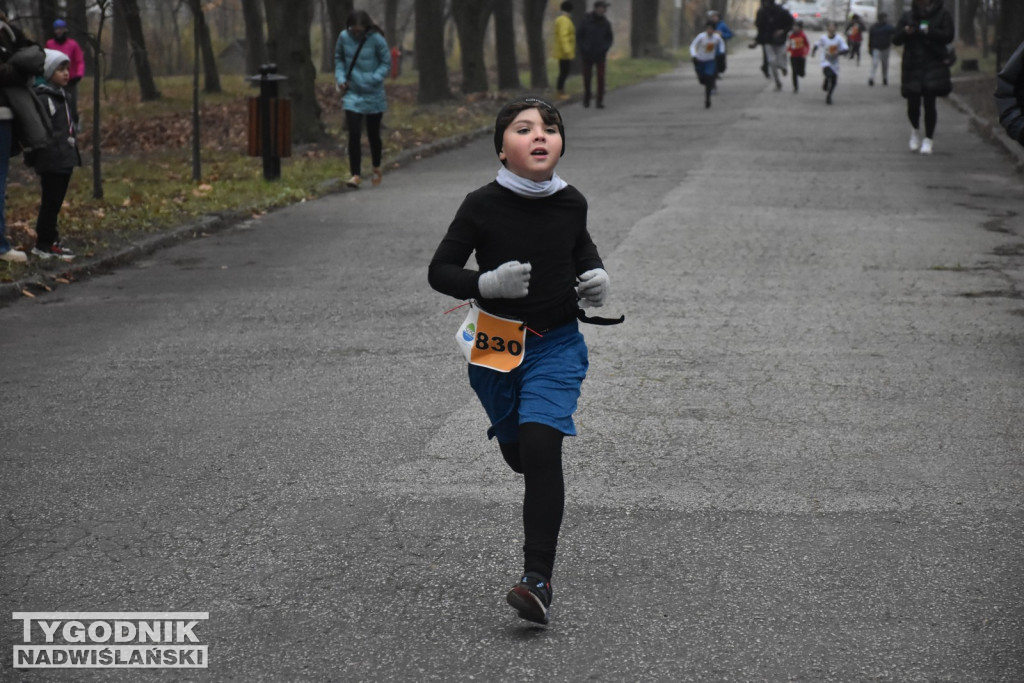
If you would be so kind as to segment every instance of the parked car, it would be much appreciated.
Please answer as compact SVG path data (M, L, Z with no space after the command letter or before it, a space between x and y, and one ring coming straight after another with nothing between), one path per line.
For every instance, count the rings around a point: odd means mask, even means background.
M826 14L824 9L820 2L812 1L790 0L785 5L795 19L801 21L806 29L817 30L823 30L826 19Z
M869 26L877 22L878 4L877 0L851 0L849 14L850 19L855 14L859 16L864 23Z

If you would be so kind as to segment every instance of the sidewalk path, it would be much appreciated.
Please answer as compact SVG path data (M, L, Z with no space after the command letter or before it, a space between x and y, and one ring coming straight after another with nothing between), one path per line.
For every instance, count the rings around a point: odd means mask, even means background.
M710 111L689 66L648 84L610 93L606 110L566 106L567 152L558 172L589 198L591 228L613 280L608 314L626 313L625 326L585 329L592 361L578 416L580 435L566 444L567 512L555 580L555 617L549 629L535 629L511 616L502 596L518 572L520 484L501 462L450 339L459 320L426 284L426 263L464 194L492 178L497 166L487 138L389 174L382 185L289 208L38 299L0 309L2 611L209 611L210 666L194 680L297 681L1016 681L1024 678L1024 228L1021 179L1004 153L970 133L965 115L942 103L934 156L911 155L899 89L866 86L867 67L844 66L831 108L811 75L800 94L774 92L758 71L755 51L736 51ZM6 620L0 666L5 680L44 680L10 667L21 624ZM109 680L109 670L46 671L45 680ZM173 672L134 672L130 680L177 678Z

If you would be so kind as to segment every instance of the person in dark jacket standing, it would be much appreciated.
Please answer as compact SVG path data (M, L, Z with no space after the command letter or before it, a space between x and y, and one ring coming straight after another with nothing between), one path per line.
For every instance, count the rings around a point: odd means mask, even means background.
M947 96L952 90L947 45L953 40L955 31L953 19L943 7L943 0L915 0L912 8L901 17L893 37L893 45L904 46L901 73L901 94L907 101L907 113L912 126L909 149L929 156L933 151L933 139L937 121L936 98ZM922 104L924 108L925 130L923 140L920 133L920 123Z
M605 16L609 3L604 0L596 0L593 4L593 11L587 13L577 29L577 45L582 61L582 74L584 87L583 106L589 107L591 99L591 80L593 71L596 70L596 108L604 108L606 57L613 43L613 32L611 24Z
M19 28L7 22L6 14L0 10L0 261L15 263L25 263L28 259L24 251L13 248L6 237L5 204L7 182L10 160L14 147L15 132L14 127L15 113L12 107L11 96L14 89L27 90L26 86L36 74L42 73L44 60L42 50L26 37ZM35 46L34 50L26 49Z
M75 167L82 164L74 135L75 129L70 99L64 88L70 80L69 59L63 52L47 49L45 53L44 75L38 81L35 90L46 111L50 116L53 132L49 145L33 151L28 159L40 178L41 190L40 205L36 224L37 242L31 253L40 259L47 260L54 258L67 262L75 259L75 254L60 243L57 225L59 214L69 186L72 173Z
M873 86L876 72L881 64L883 85L888 85L889 58L891 49L892 40L895 29L888 21L887 14L883 12L878 14L878 21L870 28L868 37L869 47L872 63L868 82L869 86Z
M1021 43L1007 62L997 76L997 87L995 93L996 106L999 113L1001 124L1011 138L1024 145L1024 43Z

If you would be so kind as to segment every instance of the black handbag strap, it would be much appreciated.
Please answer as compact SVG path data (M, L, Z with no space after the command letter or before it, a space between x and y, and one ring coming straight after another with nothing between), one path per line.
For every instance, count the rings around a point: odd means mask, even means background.
M350 78L351 74L354 68L356 60L368 38L369 32L367 31L364 35L356 50L348 67L346 73L346 83Z

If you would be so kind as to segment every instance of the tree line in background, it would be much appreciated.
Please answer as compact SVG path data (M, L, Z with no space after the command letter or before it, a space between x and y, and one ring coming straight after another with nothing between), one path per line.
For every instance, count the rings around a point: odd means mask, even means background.
M452 98L448 58L457 51L463 94L488 91L489 85L488 59L494 67L498 90L520 89L519 52L524 45L531 89L548 88L545 23L561 2L557 0L367 0L355 6L354 0L0 0L0 7L41 43L49 36L54 19L65 18L71 34L85 49L91 74L102 73L106 79L137 79L142 101L161 98L154 74L187 74L194 65L192 50L199 49L206 92L220 92L220 78L215 43L222 48L244 35L245 71L256 75L262 63L275 63L286 78L285 89L292 102L293 138L300 142L318 141L326 134L314 90L316 73L333 72L333 47L350 11L365 8L381 26L391 45L410 44L418 75L418 101L425 104ZM1024 0L946 0L950 12L957 8L960 38L968 46L980 42L976 26L995 26L994 50L1005 59L1024 38ZM615 10L628 18L628 35L616 35L618 41L628 40L628 54L634 58L665 56L662 37L671 34L662 13L677 0L618 0ZM707 10L716 9L729 21L730 0L680 0L689 24L698 22ZM574 1L573 18L578 25L592 4L591 0ZM912 0L881 0L898 15ZM319 36L320 55L314 58L313 36ZM980 31L980 40L988 51L988 30ZM98 95L100 78L95 80L94 92Z

